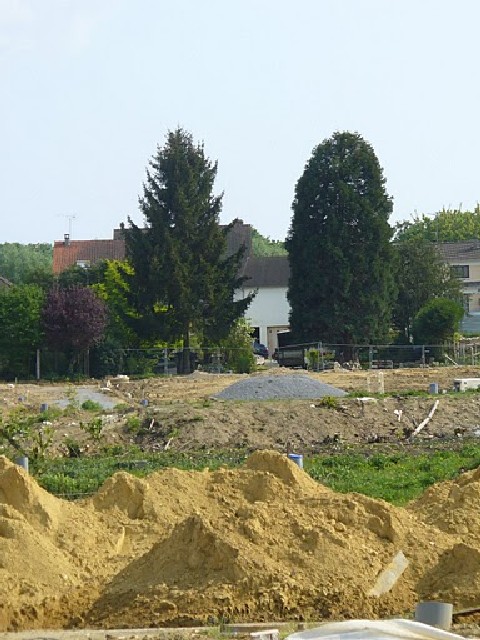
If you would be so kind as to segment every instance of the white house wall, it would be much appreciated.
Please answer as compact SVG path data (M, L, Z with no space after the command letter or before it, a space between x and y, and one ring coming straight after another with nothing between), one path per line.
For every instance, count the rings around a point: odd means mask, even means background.
M272 351L277 345L277 340L276 333L278 329L284 330L288 328L289 324L289 313L290 309L287 298L287 288L275 288L259 288L256 295L251 304L246 311L245 316L253 327L258 327L260 342L264 344ZM249 289L242 289L237 294L237 299L244 297L253 291Z

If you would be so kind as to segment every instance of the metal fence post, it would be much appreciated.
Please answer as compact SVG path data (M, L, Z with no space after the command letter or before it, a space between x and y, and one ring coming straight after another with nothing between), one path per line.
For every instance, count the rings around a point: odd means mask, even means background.
M164 375L168 375L168 348L164 348L163 352L164 360Z

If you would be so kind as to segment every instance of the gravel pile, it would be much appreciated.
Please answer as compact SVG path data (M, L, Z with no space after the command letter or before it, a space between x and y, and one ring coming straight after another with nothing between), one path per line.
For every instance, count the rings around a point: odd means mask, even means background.
M247 378L233 384L214 396L219 399L232 400L245 400L294 399L315 399L330 396L342 397L346 395L345 391L321 382L302 374L293 374L295 375L257 376Z

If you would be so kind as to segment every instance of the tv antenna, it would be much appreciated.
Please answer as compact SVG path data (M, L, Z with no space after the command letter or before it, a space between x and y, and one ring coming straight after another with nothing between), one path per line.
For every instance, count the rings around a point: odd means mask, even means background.
M68 235L70 239L72 238L72 234L73 222L76 218L76 215L72 214L58 214L61 216L67 219L68 219Z

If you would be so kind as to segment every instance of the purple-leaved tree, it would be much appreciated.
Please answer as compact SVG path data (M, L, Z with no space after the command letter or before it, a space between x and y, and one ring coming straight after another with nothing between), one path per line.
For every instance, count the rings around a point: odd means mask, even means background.
M103 338L107 323L107 309L105 304L95 293L91 288L79 286L52 289L47 296L42 315L45 336L48 346L54 350L63 350L70 353L70 370L73 370L74 363L94 345L99 343Z

